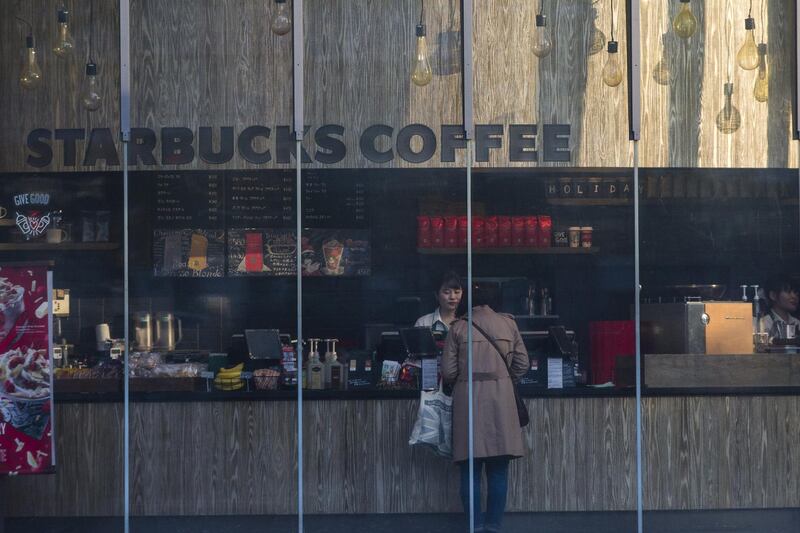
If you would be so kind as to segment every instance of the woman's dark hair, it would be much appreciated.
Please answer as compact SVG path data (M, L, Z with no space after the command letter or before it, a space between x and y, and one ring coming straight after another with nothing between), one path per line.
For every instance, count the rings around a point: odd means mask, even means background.
M481 282L477 282L472 284L472 303L473 307L477 306L486 305L495 310L498 308L499 298L499 287L495 284Z
M797 283L793 280L791 276L784 274L780 274L772 277L766 282L764 288L766 297L768 302L771 302L770 294L774 292L776 295L782 291L797 291Z
M451 270L444 273L442 277L440 282L435 286L434 291L436 293L442 289L463 289L462 281L459 275L454 271Z

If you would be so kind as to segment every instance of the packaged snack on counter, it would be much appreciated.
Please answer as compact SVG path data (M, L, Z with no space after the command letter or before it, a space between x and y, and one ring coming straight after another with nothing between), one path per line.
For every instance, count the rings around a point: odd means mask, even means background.
M384 360L382 367L381 376L381 380L386 383L393 384L397 382L399 375L401 367L400 363L396 361Z

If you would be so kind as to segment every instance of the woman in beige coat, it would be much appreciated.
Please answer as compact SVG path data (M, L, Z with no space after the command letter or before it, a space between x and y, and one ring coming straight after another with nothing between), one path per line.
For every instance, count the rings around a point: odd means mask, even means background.
M509 461L524 454L523 438L516 407L512 380L517 381L529 369L529 358L513 316L495 313L489 305L494 303L492 290L476 284L473 288L473 322L493 338L503 352L502 356L478 330L473 327L473 405L475 476L473 482L474 487L476 531L496 532L500 530L506 501ZM445 383L454 384L453 403L453 457L461 468L461 495L465 510L469 513L468 412L468 383L467 320L460 320L453 324L448 335L442 359L442 375ZM486 468L488 496L485 516L481 511L480 498L481 469Z

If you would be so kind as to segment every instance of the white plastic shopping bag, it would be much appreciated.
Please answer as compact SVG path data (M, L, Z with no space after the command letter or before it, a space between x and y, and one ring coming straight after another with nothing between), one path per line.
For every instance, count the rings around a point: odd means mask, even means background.
M433 391L422 391L418 413L409 441L409 445L419 445L430 447L439 455L448 458L452 457L452 397L445 394L440 384L440 389Z

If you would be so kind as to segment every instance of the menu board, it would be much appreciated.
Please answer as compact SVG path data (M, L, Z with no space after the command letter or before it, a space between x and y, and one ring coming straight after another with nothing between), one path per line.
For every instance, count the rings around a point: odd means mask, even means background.
M290 171L236 171L214 172L192 171L152 173L153 275L160 277L284 276L295 276L297 247L294 229L296 198L295 177ZM368 229L367 187L365 182L343 172L328 173L308 172L302 180L303 225L309 227L303 231L303 274L314 276L362 276L370 274L371 248Z
M290 229L230 229L228 233L228 276L294 276L296 271L297 245L295 231Z
M14 475L53 472L55 463L54 444L52 421L53 405L51 368L51 315L52 275L45 266L0 266L0 366L0 474Z
M367 276L371 274L371 246L369 238L369 230L359 229L328 229L315 228L304 230L302 241L302 276Z
M226 194L228 202L227 217L227 228L259 228L292 227L294 223L295 196L294 192L295 178L288 173L279 175L254 172L241 173L237 172L226 175Z
M155 230L153 234L153 261L154 277L220 277L224 276L225 252L225 230L181 229L183 230Z
M332 175L324 175L309 173L303 177L303 225L316 228L368 228L367 207L367 188L365 182L348 176Z
M224 195L222 176L218 173L198 172L159 173L154 176L154 220L156 228L187 229L195 228L204 229L223 229Z

